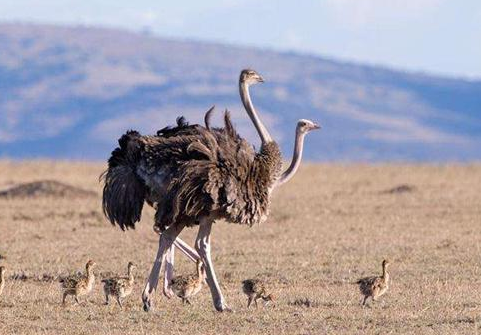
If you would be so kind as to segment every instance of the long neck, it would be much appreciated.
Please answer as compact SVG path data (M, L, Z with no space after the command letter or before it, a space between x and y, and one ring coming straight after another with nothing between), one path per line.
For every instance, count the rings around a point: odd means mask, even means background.
M204 280L204 274L202 270L202 263L198 263L197 266L197 279L198 283L202 283Z
M389 279L389 274L387 270L387 267L385 266L383 266L382 271L382 279L383 277L384 281L388 281Z
M128 277L130 282L133 282L134 281L134 277L132 268L129 267L128 270Z
M294 150L292 160L290 165L284 173L283 173L278 181L276 186L282 185L291 179L297 171L300 165L302 158L303 148L305 133L303 133L296 127L296 134L295 139Z
M263 124L260 119L252 103L250 96L249 89L249 85L242 81L240 81L239 86L240 94L242 102L259 135L263 144L267 143L272 142L272 138Z
M90 280L93 280L94 278L94 276L93 269L89 267L86 270L87 274L87 278Z

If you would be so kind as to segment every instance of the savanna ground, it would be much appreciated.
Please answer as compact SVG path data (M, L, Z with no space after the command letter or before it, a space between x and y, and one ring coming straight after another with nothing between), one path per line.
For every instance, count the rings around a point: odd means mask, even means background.
M99 174L104 167L100 164L54 162L4 162L0 164L0 190L28 181L52 179L98 193L92 196L41 197L22 199L0 199L0 263L8 267L6 288L0 299L0 334L86 334L228 334L419 333L426 334L477 333L481 325L481 165L418 166L410 165L305 165L294 179L275 193L268 222L252 228L219 222L214 226L212 251L217 273L227 300L236 313L218 313L214 311L209 291L205 287L193 301L193 306L182 306L179 299L166 300L158 289L153 312L142 311L141 292L156 252L158 238L152 230L153 210L147 207L137 230L124 232L108 223L101 214ZM127 300L123 311L116 305L104 306L103 294L98 280L92 294L79 307L70 300L62 307L60 285L48 278L83 269L86 261L91 258L99 264L96 273L109 272L124 273L128 260L138 264L136 290ZM391 290L370 308L360 308L361 297L353 281L362 276L379 273L382 258L391 259ZM258 275L267 278L277 298L276 305L247 310L240 286L241 280ZM176 252L176 269L181 273L194 272L194 265ZM196 230L187 228L181 237L192 244Z

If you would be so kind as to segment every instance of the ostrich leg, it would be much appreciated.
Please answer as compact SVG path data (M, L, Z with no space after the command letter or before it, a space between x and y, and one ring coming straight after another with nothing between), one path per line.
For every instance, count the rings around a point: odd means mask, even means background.
M166 261L165 266L164 280L163 289L163 294L169 299L175 296L174 292L170 289L169 285L172 279L173 279L174 259L174 243L172 243L172 244L169 248L166 253L165 260Z
M174 245L186 255L189 259L195 263L200 257L196 250L192 248L185 242L179 238L176 238L175 242L174 240Z
M158 284L160 271L161 271L162 263L164 262L166 254L168 250L171 246L176 238L181 232L185 225L179 224L170 226L167 230L163 232L159 239L159 246L157 254L153 265L147 282L144 289L142 296L143 303L143 307L145 311L149 311L151 307L151 302L153 294L154 294Z
M210 234L213 222L212 218L208 217L205 217L200 220L200 225L198 234L196 240L196 248L204 264L206 272L206 281L209 286L215 307L217 311L232 311L227 305L220 289L214 270L213 264L211 258Z
M186 255L189 259L195 263L200 257L195 249L194 249L188 245L188 244L178 237L177 237L173 243L178 249ZM154 231L161 236L161 232L157 230L154 227ZM169 261L168 258L170 256L167 256L167 262ZM174 252L174 249L172 249L172 252Z

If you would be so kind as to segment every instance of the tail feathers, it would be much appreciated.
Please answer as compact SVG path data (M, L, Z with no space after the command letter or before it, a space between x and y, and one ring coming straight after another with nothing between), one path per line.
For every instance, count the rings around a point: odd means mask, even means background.
M129 165L136 164L140 160L140 156L142 145L138 140L141 136L137 131L130 130L125 133L118 141L119 147L114 150L111 155L108 161L109 168L125 165Z
M137 131L129 131L119 139L119 147L114 150L108 162L109 166L106 172L101 176L104 180L103 197L102 205L104 214L113 225L118 224L122 230L129 228L135 228L135 222L140 221L146 190L145 183L136 175L136 168L141 158L141 153L143 149L143 143L139 141L140 135Z
M231 120L230 113L228 110L225 110L224 119L224 124L225 130L228 136L232 138L237 138L238 136L238 135L233 125Z
M211 130L211 128L210 124L214 109L215 109L215 105L213 105L206 113L204 117L205 128L208 130Z

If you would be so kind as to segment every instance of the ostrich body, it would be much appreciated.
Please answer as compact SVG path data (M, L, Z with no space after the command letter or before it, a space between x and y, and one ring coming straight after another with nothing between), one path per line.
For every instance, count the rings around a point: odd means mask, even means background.
M151 306L151 298L157 287L161 268L167 260L163 292L171 296L168 287L173 271L173 244L193 260L201 259L205 267L206 279L212 295L215 308L219 311L229 310L218 284L210 254L210 237L213 221L222 218L230 222L249 225L263 222L267 218L271 191L281 178L281 155L278 145L272 140L252 104L249 93L249 86L264 80L253 70L243 70L240 76L240 94L247 112L258 132L262 142L259 152L255 152L250 144L239 136L232 125L229 114L225 114L224 127L211 129L209 125L209 111L206 117L206 127L198 125L188 125L182 117L177 120L177 127L161 129L156 136L142 136L133 130L128 132L119 139L119 147L112 152L107 170L104 175L103 210L112 224L118 224L122 229L135 227L135 223L139 221L144 201L156 208L155 229L161 233L157 255L143 293L144 308L147 312ZM177 237L185 226L200 225L194 250Z
M72 275L65 278L60 279L60 281L64 290L63 295L62 303L65 304L67 295L73 295L77 304L80 304L79 299L80 296L88 294L92 291L95 280L95 276L93 272L93 268L95 267L96 263L91 260L89 260L86 265L86 273L82 276Z
M199 259L196 263L196 274L177 276L171 280L169 284L169 288L174 292L174 294L181 298L183 303L191 304L189 299L197 294L202 288L203 284L205 280L205 272L203 268L203 262Z
M131 262L129 262L127 268L127 277L116 277L104 279L102 281L104 284L104 292L106 300L105 304L108 305L109 303L109 296L112 296L116 298L117 302L122 309L122 303L123 299L130 295L133 290L135 278L133 272L136 266Z
M389 287L390 276L387 269L390 263L388 260L383 260L382 265L382 276L374 276L362 278L355 283L359 285L359 288L364 297L362 304L364 307L368 299L370 296L374 302L381 296L386 293Z

